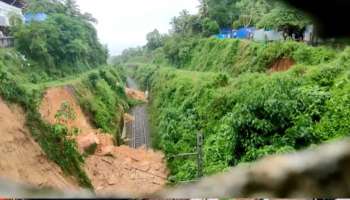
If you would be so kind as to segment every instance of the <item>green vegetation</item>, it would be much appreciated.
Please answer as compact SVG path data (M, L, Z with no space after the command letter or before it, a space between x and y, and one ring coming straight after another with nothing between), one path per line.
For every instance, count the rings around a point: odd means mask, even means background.
M334 59L337 52L333 49L322 47L313 48L305 44L291 41L270 43L260 43L238 40L200 39L193 38L183 39L175 37L167 41L163 48L163 56L168 60L162 62L164 63L168 62L172 65L174 65L179 68L204 71L220 71L229 73L231 75L237 75L246 72L265 72L276 60L283 58L291 58L299 64L316 65Z
M125 77L121 76L123 73L120 68L108 68L106 69L102 69L91 73L80 82L74 85L77 97L81 105L85 112L90 114L92 121L96 128L100 128L104 132L113 134L118 144L122 144L121 135L123 124L123 114L130 106L124 91L125 83Z
M290 7L279 1L257 0L228 0L224 1L216 0L202 0L201 5L202 8L198 14L202 16L207 16L211 19L216 21L221 27L228 27L237 28L253 26L263 28L283 30L292 29L298 31L303 30L305 26L311 23L310 19L303 13L295 9Z
M82 104L84 109L87 113L91 113L91 118L97 128L100 128L107 133L113 134L118 141L121 125L119 122L123 110L128 108L128 103L123 88L125 79L122 75L123 73L120 68L110 67L101 68L70 77L66 79L49 82L40 82L35 84L31 82L31 73L27 73L23 68L31 68L27 65L27 61L22 60L18 53L13 50L0 50L0 94L3 99L9 102L19 104L25 109L27 116L27 126L30 130L34 138L40 145L50 159L57 163L62 168L65 173L75 176L82 186L92 188L92 186L82 167L85 158L77 151L75 140L67 139L73 134L77 134L78 130L69 131L66 127L61 124L50 125L42 119L38 110L45 90L50 87L63 86L69 86L75 89L78 98ZM68 104L63 103L56 117L62 121L74 119L76 115ZM102 116L105 118L98 118ZM91 149L91 152L95 150Z
M349 131L347 109L349 85L349 49L337 50L326 47L311 47L304 44L290 41L271 43L262 43L234 40L200 39L184 39L173 37L171 43L165 43L164 47L153 52L153 63L146 65L140 65L133 73L138 80L145 86L151 86L151 106L152 134L154 147L164 151L168 160L168 165L171 171L170 181L174 182L195 179L197 170L195 159L181 158L174 159L172 156L177 154L196 151L196 132L202 130L205 134L204 157L204 170L206 175L217 173L242 163L254 161L266 155L294 151L330 140L348 136ZM282 58L292 58L297 64L287 72L268 74L267 71L272 64ZM165 65L174 67L156 67L156 65Z
M76 114L73 109L68 102L65 102L61 104L60 108L55 115L55 118L60 121L65 122L69 121L70 120L75 120L76 118Z
M183 10L178 17L174 17L171 22L173 34L184 36L191 36L195 35L207 37L217 33L219 30L219 26L217 22L213 20L210 19L210 18L197 15L190 15L187 10Z
M305 15L301 12L295 9L292 9L285 6L282 6L275 8L270 12L262 17L260 21L258 22L257 27L271 29L283 30L287 30L289 26L290 27L294 27L298 30L303 30L307 25L311 24L311 21L307 18L305 18Z
M32 12L39 11L47 13L49 17L45 22L32 22L29 24L24 24L20 23L12 28L12 32L16 39L15 42L16 49L32 62L29 62L44 73L46 72L50 77L55 77L60 78L72 73L81 72L87 69L99 66L106 63L107 55L107 49L100 44L98 40L96 31L91 21L93 20L80 13L73 1L68 1L64 4L59 1L30 1L26 12Z
M172 26L171 35L192 36L200 37L202 36L207 37L218 33L219 28L236 28L249 27L272 28L280 30L300 31L305 29L306 25L311 23L310 19L303 13L284 4L279 1L257 0L200 0L200 5L198 14L191 15L188 11L185 10L180 12L179 16L173 18L171 22Z
M300 12L283 5L265 0L201 0L200 13L192 15L185 11L171 20L172 28L171 34L163 35L156 30L147 35L148 42L145 47L126 49L121 56L110 59L117 66L122 64L129 68L125 71L119 67L103 67L107 58L107 51L97 40L96 32L92 24L96 21L90 14L81 14L73 0L62 1L54 0L30 0L27 8L27 12L46 12L50 17L44 22L33 22L28 25L16 25L12 31L16 39L15 49L0 50L0 95L7 101L21 105L27 113L27 124L35 138L51 160L59 164L66 173L76 176L82 186L88 187L92 186L82 167L85 157L95 152L96 145L88 149L86 154L82 155L77 151L76 143L67 137L80 131L71 132L61 124L50 125L42 120L38 110L44 91L50 87L69 85L73 89L80 104L96 128L113 135L118 144L122 143L120 138L124 111L138 102L128 100L124 92L126 72L131 72L143 86L151 90L150 110L152 131L152 143L155 148L164 151L171 171L170 181L175 183L196 178L197 168L195 160L184 158L173 158L176 154L196 152L196 132L203 131L205 136L204 153L204 171L206 176L243 163L254 161L266 155L291 152L324 142L348 136L350 129L350 113L348 107L350 100L350 48L336 49L325 46L312 47L305 44L291 41L260 43L243 40L220 40L207 37L218 32L219 28L253 26L283 30L287 32L301 32L310 21ZM285 72L267 73L273 64L285 57L296 62L293 68ZM63 103L56 117L59 121L70 120L76 117L69 105Z
M220 51L228 52L239 57L239 52L232 51L229 49L224 50L220 48L236 48L239 51L245 52L244 46L237 46L223 42L221 46L214 41L208 41L206 38L218 33L220 28L234 28L251 27L273 29L286 32L286 39L294 35L300 38L307 25L312 24L312 20L303 13L278 1L256 0L200 0L199 12L193 15L185 10L181 11L178 16L174 17L171 21L172 28L169 33L162 35L156 30L147 34L147 44L145 47L131 48L126 50L119 56L113 57L112 63L121 63L133 60L140 63L148 61L144 58L155 57L159 60L158 64L164 64L164 59L166 59L165 63L169 62L179 67L187 66L190 59L193 54L191 51L196 47L203 48L210 51L210 55L217 55L212 51L218 51L219 57L231 55L223 54ZM259 44L256 48L257 52L248 50L247 52L254 53L262 53L258 50L264 50ZM213 64L225 65L233 63L222 63L215 57L218 62ZM288 44L282 44L283 48L288 48ZM252 44L247 46L254 48ZM273 54L277 56L282 56L284 55ZM198 49L193 50L199 53ZM210 45L209 47L204 45Z
M119 64L124 64L140 83L151 90L150 114L151 118L153 146L165 152L171 174L169 180L174 183L195 179L197 174L196 159L184 158L175 158L172 156L183 153L196 152L196 132L201 131L205 133L204 156L204 171L206 176L243 163L254 161L266 155L290 152L331 140L348 136L350 130L348 113L349 69L349 49L344 42L336 48L328 45L313 47L300 42L288 40L288 36L294 35L298 37L302 34L306 26L313 23L302 13L281 3L263 0L201 0L199 14L191 15L185 10L171 20L172 28L169 34L163 35L156 31L148 34L148 45L142 47L125 50L122 55L115 57L112 61ZM219 28L238 28L250 26L283 31L287 40L276 42L258 42L231 39L223 40L207 37L218 32ZM269 70L281 60L288 60L296 64L286 72L273 72Z
M18 58L14 52L3 50L0 54L2 58L6 57L9 59L1 59L0 72L0 94L2 98L10 102L20 104L25 110L27 114L27 124L34 138L41 146L49 158L57 163L67 174L74 175L78 180L82 186L91 188L92 186L81 166L83 162L83 158L76 149L76 145L74 141L68 139L69 132L67 128L59 124L53 125L48 124L41 119L41 115L38 113L38 109L43 93L43 88L39 89L35 89L29 86L28 82L23 81L25 79L23 74L16 74L25 64ZM22 77L22 80L17 77Z
M43 120L38 110L45 91L51 87L69 86L74 91L79 102L92 121L96 128L113 135L118 143L121 143L120 136L122 125L122 115L125 109L128 109L129 103L124 92L125 76L121 68L106 66L107 50L98 41L96 31L92 23L97 21L89 14L81 14L74 0L61 1L51 0L29 0L26 12L44 12L48 14L48 19L43 22L33 22L24 25L20 23L15 26L11 30L15 38L15 49L0 49L0 96L8 102L19 104L24 108L26 115L26 124L35 139L40 145L50 160L56 162L66 174L76 177L81 186L88 188L93 187L83 168L84 158L96 150L96 146L92 146L86 154L82 155L78 152L76 143L70 136L77 134L81 131L76 128L69 130L63 125L66 120L75 120L76 114L69 104L63 103L56 114L57 124L51 125Z

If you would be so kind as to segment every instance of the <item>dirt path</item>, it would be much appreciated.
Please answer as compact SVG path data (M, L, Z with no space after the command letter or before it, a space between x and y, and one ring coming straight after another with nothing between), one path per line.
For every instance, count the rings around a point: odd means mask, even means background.
M149 127L147 109L147 104L143 104L135 107L131 109L131 115L134 116L134 121L128 126L127 131L128 135L131 140L129 146L133 148L139 148L143 146L149 147L150 146L149 139L150 134ZM127 78L127 86L130 88L135 90L139 90L139 88L137 84L133 79L129 78Z
M11 106L11 108L0 99L0 177L18 182L31 184L40 187L47 186L59 189L78 189L78 184L70 177L66 177L63 173L59 166L49 160L40 147L32 138L29 131L25 126L25 115L18 106Z

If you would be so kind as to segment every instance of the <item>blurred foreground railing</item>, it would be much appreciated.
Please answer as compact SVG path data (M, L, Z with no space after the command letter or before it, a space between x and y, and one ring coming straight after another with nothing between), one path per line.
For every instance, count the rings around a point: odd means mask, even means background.
M293 198L325 198L350 197L350 139L345 140L322 145L319 147L303 151L285 155L267 157L255 163L240 166L233 168L228 172L211 177L205 178L197 183L178 186L174 188L169 188L164 190L149 199L180 198L210 198L243 197L266 198L270 197ZM35 198L39 197L54 198L77 197L83 198L90 197L97 197L92 193L87 191L73 192L66 191L62 192L50 190L39 190L1 180L0 181L0 197L28 197ZM129 194L115 194L109 195L106 197L128 197L135 198L135 194L131 193Z
M197 183L184 185L174 188L168 188L157 195L162 198L199 198L197 197L205 198L218 197L222 198L243 197L260 198L264 197L285 198L312 198L316 197L325 198L350 197L350 139L345 140L322 145L318 147L303 151L285 155L267 157L255 163L241 165L230 170L229 172L206 178Z

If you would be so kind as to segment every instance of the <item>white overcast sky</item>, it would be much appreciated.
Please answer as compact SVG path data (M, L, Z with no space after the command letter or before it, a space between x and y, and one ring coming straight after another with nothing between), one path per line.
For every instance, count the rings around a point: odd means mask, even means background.
M177 16L181 10L185 9L190 11L190 13L196 13L198 9L198 0L76 0L82 12L88 12L98 19L98 23L96 26L100 40L103 44L107 44L111 55L120 54L124 48L134 47L146 44L146 34L156 28L163 33L167 33L170 28L170 24L169 23L172 17Z

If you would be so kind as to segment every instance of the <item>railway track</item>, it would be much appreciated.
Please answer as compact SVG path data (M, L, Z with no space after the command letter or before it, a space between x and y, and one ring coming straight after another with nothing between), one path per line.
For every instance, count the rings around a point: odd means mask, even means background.
M149 139L149 126L148 121L147 106L145 103L144 105L140 105L135 107L131 109L131 113L130 114L134 116L135 120L131 123L127 129L127 133L129 138L130 138L129 146L133 148L139 148L143 146L149 147L150 146ZM129 88L139 90L139 88L137 84L133 79L129 78L127 78L127 85Z

